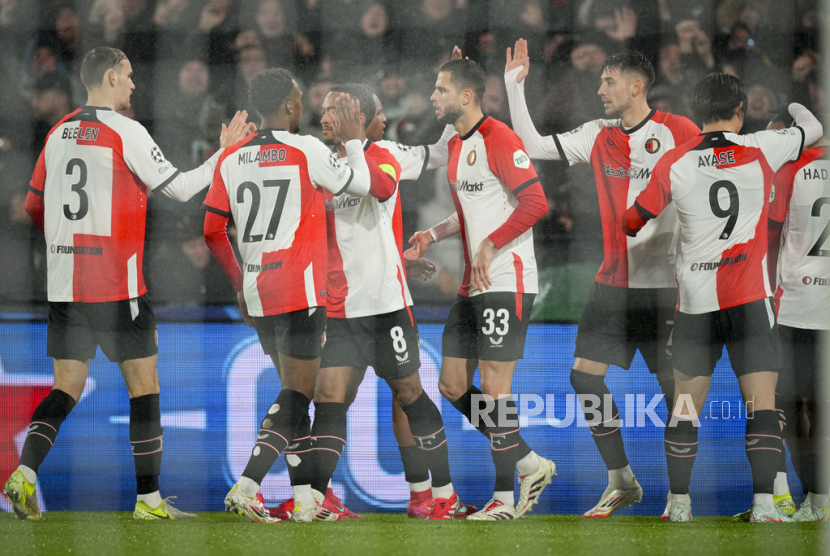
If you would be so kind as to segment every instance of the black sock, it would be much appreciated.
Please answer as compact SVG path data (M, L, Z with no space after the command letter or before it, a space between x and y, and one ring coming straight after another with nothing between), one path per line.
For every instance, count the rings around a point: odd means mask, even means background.
M495 491L513 491L515 480L515 467L517 462L532 451L520 435L519 422L514 403L511 397L504 397L497 401L494 413L496 417L495 427L490 429L491 453L495 467Z
M482 418L477 419L478 423L473 423L472 410L475 403L477 409L482 408L483 402L483 392L474 385L459 398L451 404L466 417L469 422L480 432L486 436L489 428L488 419ZM488 416L491 420L493 411L489 411Z
M76 404L75 400L68 394L60 390L54 389L42 400L33 413L27 436L24 443L19 463L32 469L36 472L56 440L61 425Z
M411 484L423 482L429 480L429 468L427 458L425 452L419 449L416 444L412 446L403 446L399 447L406 482Z
M287 447L289 438L293 439L296 435L296 431L302 422L304 415L308 415L310 401L308 397L301 393L290 389L283 389L274 403L269 409L257 434L257 440L250 459L242 475L260 484L280 454Z
M671 494L688 494L692 471L698 450L698 429L691 420L672 418L664 431L664 441Z
M163 442L159 402L159 394L150 394L130 399L130 436L137 480L137 494L141 495L155 492L159 490L158 478L161 468Z
M310 485L313 475L314 469L313 456L311 450L312 443L311 436L311 422L308 413L305 413L300 424L291 443L286 448L284 453L291 486L306 485Z
M347 432L347 416L348 406L344 403L315 403L315 417L311 432L312 436L312 452L314 456L314 470L311 485L313 489L325 494L330 480L345 447Z
M411 433L418 447L424 451L431 474L433 488L445 486L451 482L447 444L442 417L437 407L424 391L418 399L410 405L401 407L408 419Z
M779 414L779 422L783 411L785 425L781 432L783 438L786 442L785 448L789 451L794 470L801 484L805 497L809 489L809 481L811 474L807 472L805 458L805 442L803 438L799 438L799 410L802 405L797 401L795 397L788 394L776 394L776 410Z
M592 375L575 370L571 372L570 379L584 412L589 405L592 410L599 413L600 417L599 421L593 419L588 422L591 433L608 470L614 470L626 467L629 463L626 456L619 421L619 412L602 376ZM606 408L610 400L610 412ZM594 404L598 401L598 405Z
M778 414L775 410L759 410L754 412L752 416L747 418L746 433L746 450L752 471L753 481L753 493L773 494L774 482L783 446L780 434L780 428Z

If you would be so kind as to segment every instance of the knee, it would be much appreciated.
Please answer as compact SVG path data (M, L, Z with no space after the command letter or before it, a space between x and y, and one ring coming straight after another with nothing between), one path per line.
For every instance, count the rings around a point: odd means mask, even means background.
M356 395L356 392L349 401L349 392L337 387L332 384L327 384L324 380L315 385L313 392L313 401L316 403L351 403Z
M463 384L459 381L446 381L443 376L439 381L439 391L444 398L451 402L454 402L460 398L467 391L466 384Z
M570 375L570 382L572 387L577 394L586 393L594 393L598 384L600 383L604 384L604 377L590 374L574 369L572 369Z
M423 389L420 383L420 380L407 380L405 381L396 382L394 385L390 384L400 405L403 407L410 405L416 401L421 395L423 393Z

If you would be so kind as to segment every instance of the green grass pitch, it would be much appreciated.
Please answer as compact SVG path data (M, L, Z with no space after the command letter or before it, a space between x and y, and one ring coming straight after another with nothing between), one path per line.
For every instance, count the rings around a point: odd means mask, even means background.
M670 524L653 517L618 517L602 520L587 520L577 516L533 515L514 522L432 522L408 519L403 515L381 514L368 515L363 519L332 523L285 523L269 525L253 524L231 514L205 513L196 521L138 522L129 513L82 513L56 512L47 514L44 522L20 522L10 514L0 514L0 552L11 556L69 554L73 555L132 554L176 555L241 554L270 556L276 554L299 556L310 554L343 555L392 554L396 556L411 554L459 556L497 554L547 555L610 554L615 556L653 554L665 555L764 554L796 555L827 554L828 526L820 523L760 524L736 523L727 518L708 517L696 518L691 524Z

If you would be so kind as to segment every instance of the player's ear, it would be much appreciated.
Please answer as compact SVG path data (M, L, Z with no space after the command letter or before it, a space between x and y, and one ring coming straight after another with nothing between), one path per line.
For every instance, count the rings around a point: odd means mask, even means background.
M743 120L745 116L743 102L740 102L735 114L739 119Z
M284 105L285 109L287 115L292 115L294 110L293 103L289 100L290 101L286 101Z

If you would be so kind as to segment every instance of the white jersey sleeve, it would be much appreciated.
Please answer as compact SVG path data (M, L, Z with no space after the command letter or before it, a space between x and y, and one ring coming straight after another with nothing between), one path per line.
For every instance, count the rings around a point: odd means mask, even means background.
M123 157L128 168L151 190L169 184L179 172L172 163L166 160L161 150L144 127L138 122L129 120L121 136L129 139L123 141ZM203 186L209 185L209 177Z
M765 157L773 172L777 171L787 162L799 159L804 146L804 133L802 129L798 127L793 127L782 129L761 131L753 134L758 141L758 145Z
M428 164L432 158L432 152L430 148L423 146L408 146L392 141L382 140L376 142L377 145L389 151L401 166L401 171L400 180L417 180L426 169ZM444 164L446 166L446 156Z
M352 169L343 164L337 153L332 151L319 140L309 136L304 149L308 157L309 176L313 184L323 187L336 195L343 193L349 188L354 177L354 173Z
M606 127L614 126L614 122L607 120L592 120L568 132L554 135L553 137L562 160L566 160L569 164L584 163L590 163L591 156L597 136Z

